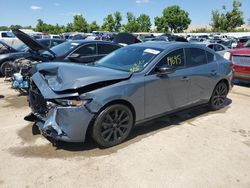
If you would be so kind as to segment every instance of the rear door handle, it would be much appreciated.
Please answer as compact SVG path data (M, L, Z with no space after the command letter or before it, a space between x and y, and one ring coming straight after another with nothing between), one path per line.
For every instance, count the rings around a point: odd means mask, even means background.
M215 70L213 70L209 73L213 76L217 75L217 71Z
M183 76L181 79L181 81L188 81L190 78L186 76Z

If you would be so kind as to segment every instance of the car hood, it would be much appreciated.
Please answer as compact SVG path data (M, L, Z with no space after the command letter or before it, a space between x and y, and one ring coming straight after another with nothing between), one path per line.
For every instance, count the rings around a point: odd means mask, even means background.
M31 53L28 52L14 52L14 53L0 54L0 61L7 58L12 59L14 59L22 57L27 55Z
M44 63L38 64L36 68L38 72L35 74L40 74L44 79L50 88L56 93L65 92L70 90L74 90L86 87L91 85L96 89L98 88L92 84L102 83L112 81L121 81L127 79L129 79L132 73L115 70L107 68L93 66L85 65L80 65L69 63L57 63Z
M27 34L17 29L16 29L12 30L12 31L18 39L22 41L25 44L32 50L34 51L38 51L42 50L44 51L48 51L53 55L55 56L55 53L50 50L50 49L39 42Z

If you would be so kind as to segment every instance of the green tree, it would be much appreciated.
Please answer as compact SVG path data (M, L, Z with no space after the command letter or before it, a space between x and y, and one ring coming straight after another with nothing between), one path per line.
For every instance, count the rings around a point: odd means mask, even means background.
M128 24L124 25L124 31L127 32L137 32L139 28L139 27L136 17L132 14L134 13L128 12L127 13L127 23Z
M160 32L164 32L167 33L169 31L167 23L164 21L164 18L156 16L154 19L154 22L156 27L156 31Z
M91 32L100 30L100 26L98 25L96 21L94 21L90 24L89 25L88 32L90 32L91 34Z
M16 29L22 29L23 27L19 25L12 25L8 28L11 30Z
M72 23L68 23L65 27L64 32L73 32L74 28L73 30L73 24Z
M115 20L114 31L116 32L120 32L122 24L121 25L122 18L121 13L117 11L114 13L114 22Z
M104 18L104 22L102 26L102 29L106 31L112 32L115 31L115 26L116 24L114 19L112 15L113 14L108 14L110 15L106 15L108 16Z
M8 31L9 29L9 27L7 26L0 26L0 31Z
M232 31L237 27L239 27L244 24L244 20L243 13L240 9L242 6L241 2L235 0L234 2L233 0L233 7L231 11L227 11L226 6L223 6L222 8L222 12L221 12L218 10L216 10L212 11L212 21L211 25L213 29L213 31Z
M138 29L140 32L149 32L151 27L151 23L150 18L149 16L145 14L141 14L137 19Z
M189 13L184 10L183 10L178 6L176 5L165 8L163 11L163 16L161 17L156 17L155 20L156 27L162 30L167 31L169 28L171 32L183 32L183 30L186 30L191 22L190 18L189 17Z
M45 23L40 19L38 19L37 22L35 29L35 31L40 32L46 32L47 28L47 24Z
M85 18L81 15L75 15L73 18L73 25L72 25L73 27L73 31L78 32L87 32L88 30L88 24Z

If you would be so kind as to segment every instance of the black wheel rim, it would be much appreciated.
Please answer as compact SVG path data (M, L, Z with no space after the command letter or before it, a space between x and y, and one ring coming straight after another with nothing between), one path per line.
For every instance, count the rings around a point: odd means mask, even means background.
M101 124L101 134L103 138L106 142L118 142L126 137L131 128L132 122L131 123L132 118L130 113L126 110L122 108L114 108L107 112L104 117Z
M219 84L216 88L214 93L213 100L213 105L219 107L223 106L227 95L227 86L223 84Z

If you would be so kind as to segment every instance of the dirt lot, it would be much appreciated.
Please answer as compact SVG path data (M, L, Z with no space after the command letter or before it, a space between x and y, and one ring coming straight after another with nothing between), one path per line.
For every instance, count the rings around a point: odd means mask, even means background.
M0 187L117 187L228 187L250 187L250 87L235 86L228 98L226 107L218 112L210 112L204 107L190 110L156 120L135 128L129 140L121 145L108 149L99 149L90 139L84 144L72 144L60 143L56 148L40 135L32 135L32 125L22 119L29 111L25 97L10 89L9 84L0 79L0 139Z

